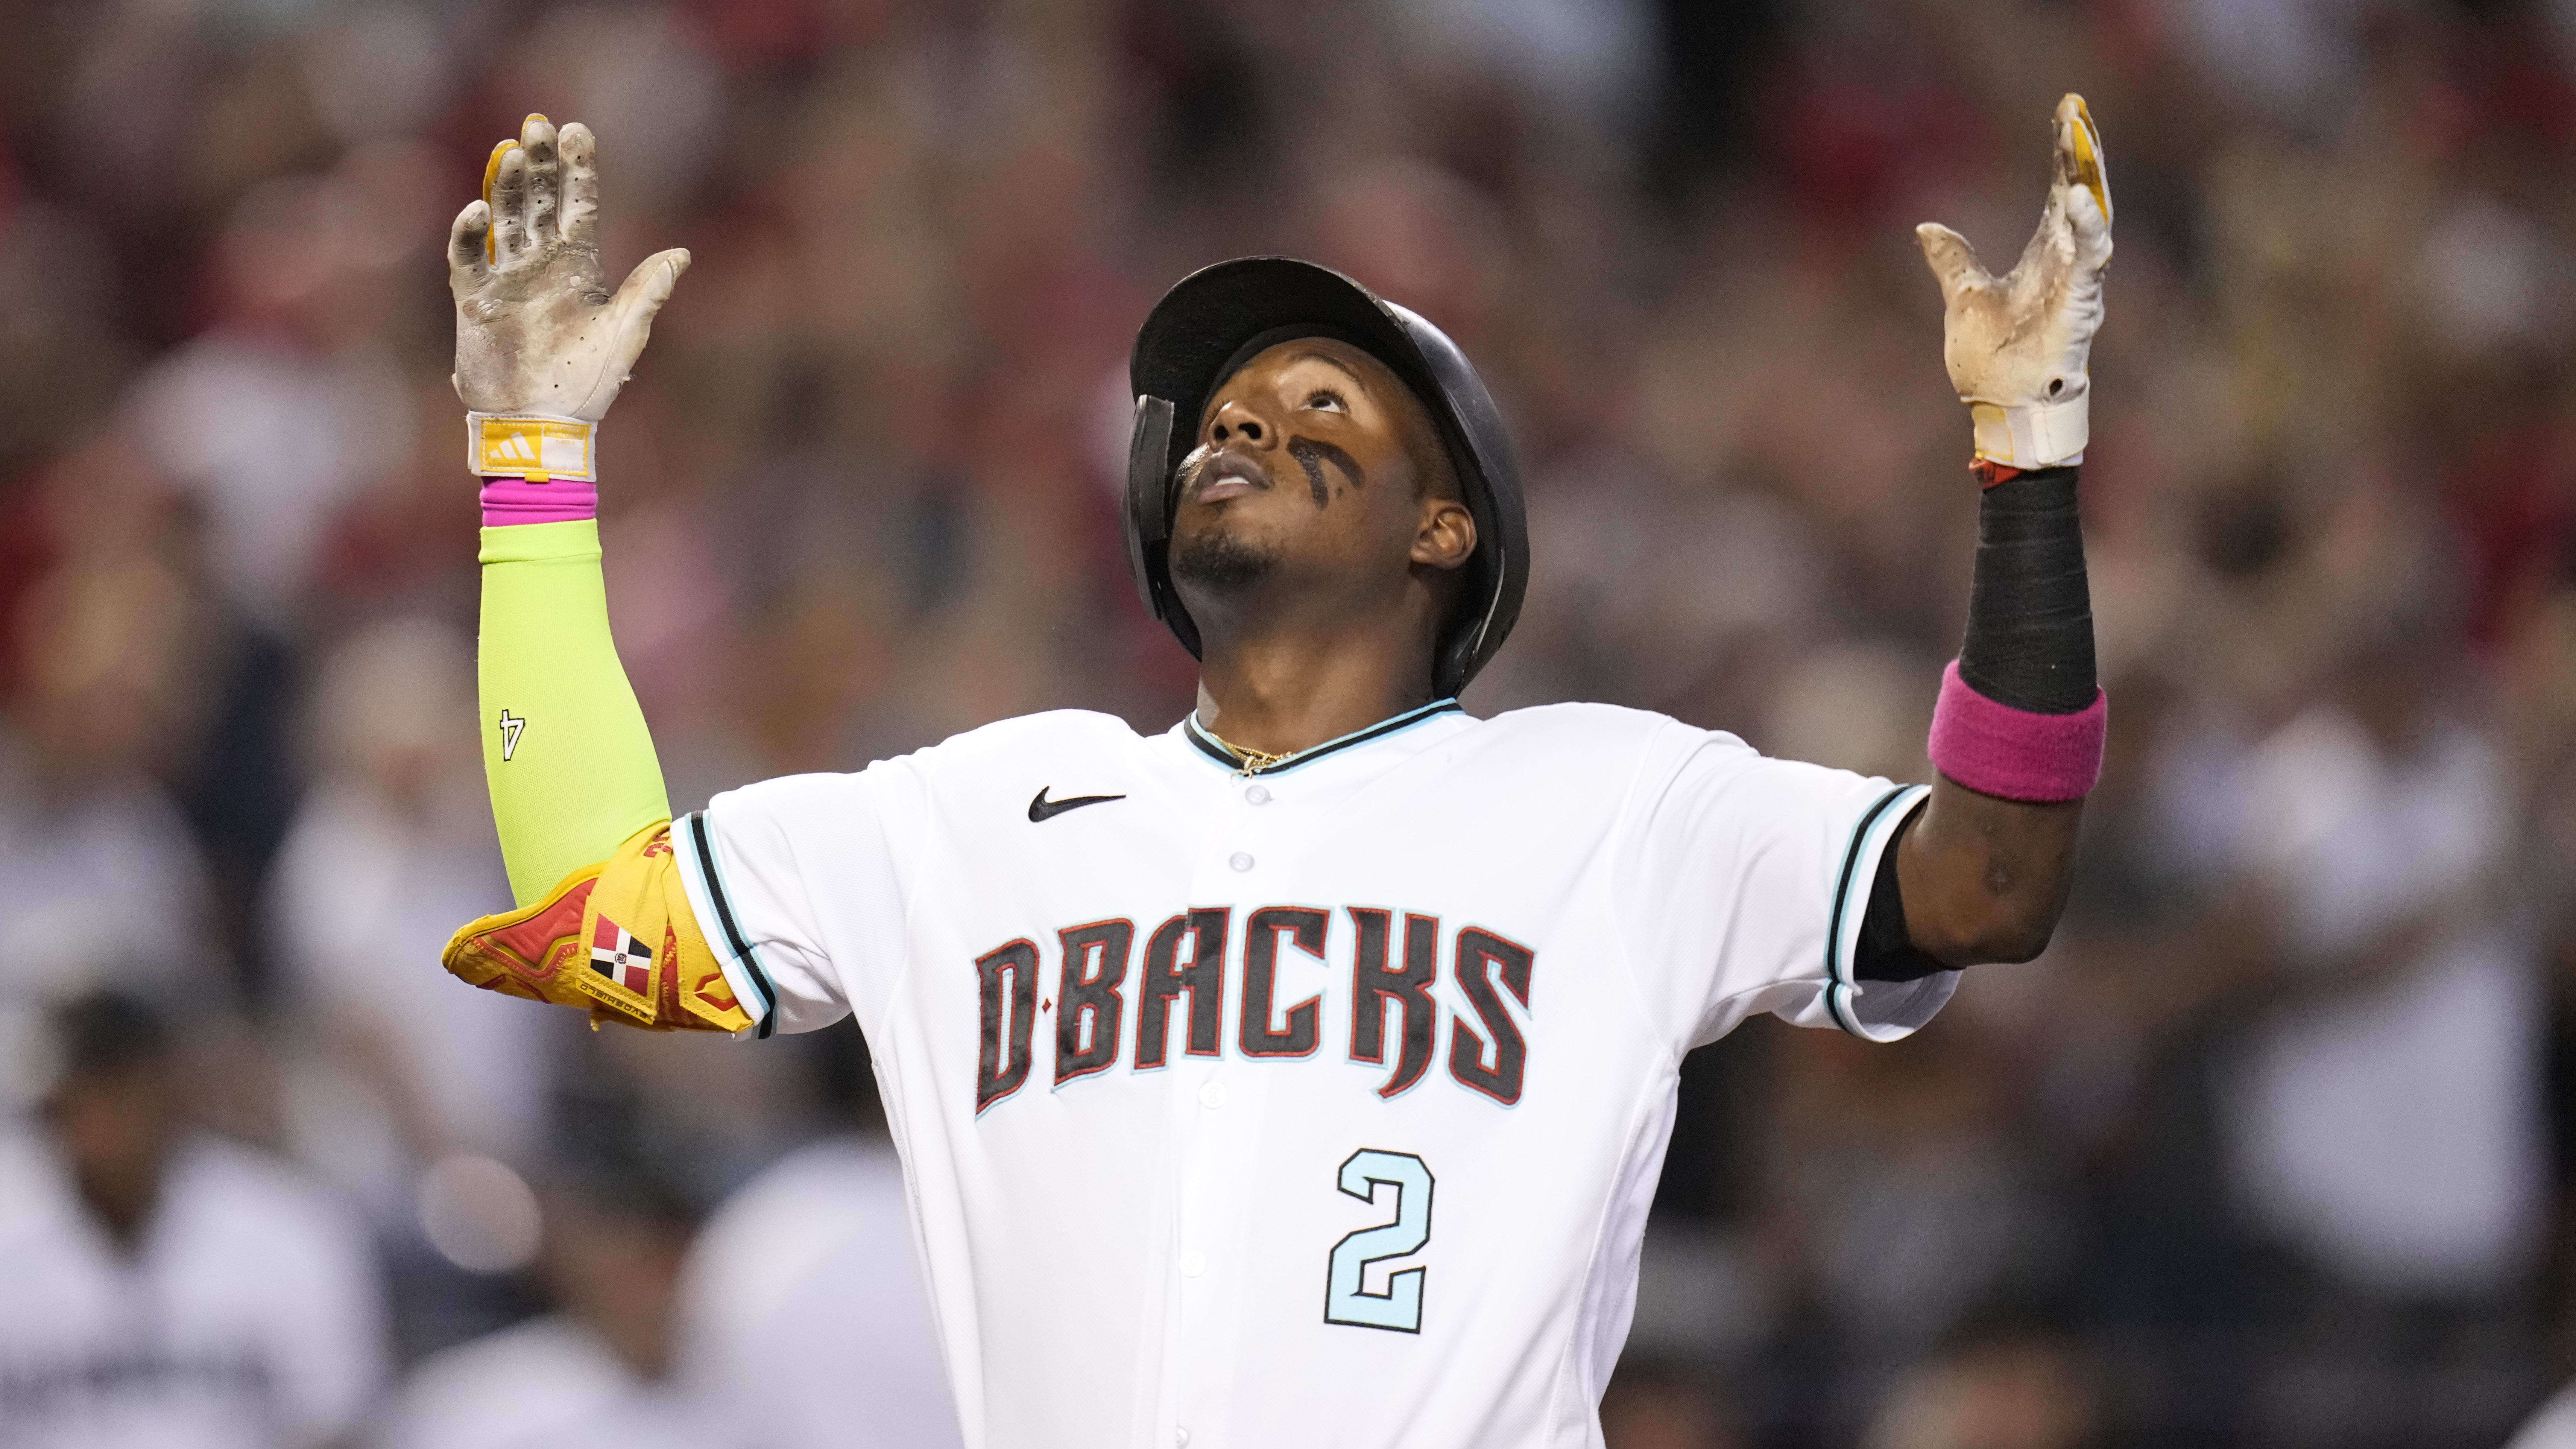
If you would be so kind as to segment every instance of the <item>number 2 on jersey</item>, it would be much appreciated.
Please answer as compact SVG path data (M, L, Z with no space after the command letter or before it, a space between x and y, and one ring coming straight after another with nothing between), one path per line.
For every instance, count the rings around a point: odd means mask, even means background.
M1423 1247L1430 1235L1433 1179L1422 1159L1410 1154L1364 1149L1354 1153L1340 1168L1337 1187L1346 1195L1375 1203L1379 1184L1394 1188L1394 1221L1354 1231L1340 1240L1329 1255L1325 1318L1328 1323L1419 1333L1426 1267L1415 1267L1394 1272L1382 1294L1364 1290L1365 1269L1373 1264L1410 1255Z

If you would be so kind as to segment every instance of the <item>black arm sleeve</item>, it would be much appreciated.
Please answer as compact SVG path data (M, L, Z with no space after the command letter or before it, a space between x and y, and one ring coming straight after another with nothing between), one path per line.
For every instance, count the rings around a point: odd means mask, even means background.
M1883 851L1866 907L1854 961L1854 974L1860 981L1907 982L1950 968L1919 950L1911 941L1907 930L1897 868L1898 850L1920 814L1920 804Z
M2089 590L2077 506L2077 468L2031 470L1985 490L1981 496L1979 538L1966 632L1958 660L1961 681L1988 699L2035 714L2070 714L2090 708L2098 694Z

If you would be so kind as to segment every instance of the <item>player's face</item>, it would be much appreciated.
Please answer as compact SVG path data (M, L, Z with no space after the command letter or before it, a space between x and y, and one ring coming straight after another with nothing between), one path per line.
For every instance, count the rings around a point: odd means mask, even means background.
M1437 591L1441 577L1462 565L1474 547L1473 519L1460 501L1423 488L1418 463L1441 445L1421 404L1388 368L1357 348L1326 337L1287 341L1263 351L1219 386L1199 422L1198 445L1182 465L1171 555L1175 579L1194 616L1278 587L1341 582L1340 596L1359 606L1377 607L1408 588Z

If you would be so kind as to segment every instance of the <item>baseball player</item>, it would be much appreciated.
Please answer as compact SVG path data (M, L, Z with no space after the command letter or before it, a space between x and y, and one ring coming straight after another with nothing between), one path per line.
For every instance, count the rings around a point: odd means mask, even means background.
M906 1176L965 1443L1038 1449L1598 1445L1596 1402L1621 1350L1683 1055L1757 1011L1891 1041L1927 1022L1971 963L2033 957L2052 931L2105 731L2074 498L2112 213L2093 121L2071 94L2056 108L2053 182L2037 235L2000 280L1946 228L1919 231L1945 296L1947 367L1971 414L1983 520L1968 634L1939 691L1929 788L1763 757L1735 738L1635 710L1568 704L1475 719L1456 697L1507 639L1530 567L1519 483L1500 417L1468 359L1429 321L1322 267L1276 257L1227 261L1181 280L1145 318L1129 364L1136 407L1125 529L1141 595L1202 665L1196 710L1161 734L1075 710L1001 721L859 772L754 783L676 821L608 632L593 519L599 426L689 258L664 251L611 290L593 240L600 185L593 136L532 115L453 226L450 257L472 465L484 480L482 687L485 762L518 910L460 931L447 965L474 984L660 1030L807 1031L852 1013L866 1033Z

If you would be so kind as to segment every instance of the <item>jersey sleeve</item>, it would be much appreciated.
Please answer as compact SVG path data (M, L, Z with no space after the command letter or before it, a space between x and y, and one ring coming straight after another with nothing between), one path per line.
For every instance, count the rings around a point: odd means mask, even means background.
M1614 880L1632 962L1650 1010L1688 1031L1689 1047L1715 1040L1752 1013L1766 1011L1803 1026L1832 1025L1872 1041L1897 1041L1929 1021L1956 990L1959 972L1941 971L1907 982L1860 981L1853 971L1868 900L1881 858L1928 789L1804 763L1766 758L1735 738L1674 724L1653 742L1631 792Z
M898 843L920 820L918 784L902 762L894 760L856 774L787 776L720 794L704 810L679 817L672 830L682 879L703 934L760 1036L817 1029L855 1011L868 1029L902 966L905 896Z

